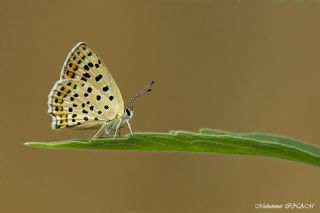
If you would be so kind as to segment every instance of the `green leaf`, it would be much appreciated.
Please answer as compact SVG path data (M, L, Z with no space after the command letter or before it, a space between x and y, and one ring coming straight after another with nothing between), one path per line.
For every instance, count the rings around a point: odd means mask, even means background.
M183 131L172 131L168 133L134 133L134 136L129 135L117 137L114 141L112 137L100 138L92 141L84 140L70 140L55 142L26 142L25 145L28 146L41 148L68 149L89 149L112 150L165 151L200 152L209 152L231 154L239 154L276 157L320 166L320 147L310 145L288 137L262 133L234 133L225 131L210 129L201 129L199 133Z

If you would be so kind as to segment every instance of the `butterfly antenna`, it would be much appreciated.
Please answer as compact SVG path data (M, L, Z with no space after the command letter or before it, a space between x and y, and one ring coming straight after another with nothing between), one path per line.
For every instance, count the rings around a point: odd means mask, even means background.
M141 90L134 96L130 99L126 106L127 107L131 108L133 106L133 102L147 93L153 90L151 89L152 85L156 82L154 80L152 81L145 87Z

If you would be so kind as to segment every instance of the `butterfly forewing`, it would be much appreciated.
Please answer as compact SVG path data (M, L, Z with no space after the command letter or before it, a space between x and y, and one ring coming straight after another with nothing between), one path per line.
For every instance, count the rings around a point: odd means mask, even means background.
M79 42L69 54L62 69L61 78L54 86L49 96L49 112L53 117L52 128L62 128L67 127L83 129L86 128L97 128L107 121L113 120L117 116L122 117L124 110L124 106L121 94L115 82L107 68L100 57L96 53L88 44Z

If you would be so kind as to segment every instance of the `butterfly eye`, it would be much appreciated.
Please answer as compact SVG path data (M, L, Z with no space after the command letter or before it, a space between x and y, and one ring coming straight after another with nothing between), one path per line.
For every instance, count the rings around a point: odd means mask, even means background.
M127 115L130 116L131 113L129 109L127 107L125 110Z

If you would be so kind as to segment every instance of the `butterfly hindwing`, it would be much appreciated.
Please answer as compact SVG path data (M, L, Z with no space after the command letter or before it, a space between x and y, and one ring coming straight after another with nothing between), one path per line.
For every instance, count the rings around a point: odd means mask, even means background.
M124 106L121 94L115 82L106 66L90 46L84 43L78 43L69 54L62 69L61 78L54 86L49 96L49 112L53 117L52 128L62 128L66 127L82 129L87 128L97 128L107 121L114 119L117 115L122 116L124 111Z
M80 81L74 80L63 80L57 82L51 92L49 96L49 112L53 117L52 128L57 129L67 127L82 129L87 128L95 128L100 126L107 121L116 113L113 109L108 106L108 104L111 105L110 101L98 91L94 88L90 89L91 87L85 84ZM101 105L100 101L104 103L106 105ZM97 99L99 93L101 98ZM89 94L88 90L91 91Z

